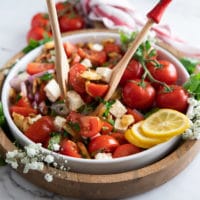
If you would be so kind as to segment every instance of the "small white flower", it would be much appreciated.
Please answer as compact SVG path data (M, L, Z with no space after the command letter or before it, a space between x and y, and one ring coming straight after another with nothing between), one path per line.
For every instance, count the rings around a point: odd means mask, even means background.
M53 176L51 174L47 173L47 175L46 173L44 177L47 182L52 182L53 180Z
M51 155L47 155L44 160L46 162L49 164L50 164L54 162L54 157Z

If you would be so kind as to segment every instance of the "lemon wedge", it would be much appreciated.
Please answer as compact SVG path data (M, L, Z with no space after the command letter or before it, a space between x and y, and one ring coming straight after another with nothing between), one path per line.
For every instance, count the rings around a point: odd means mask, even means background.
M145 149L150 148L156 145L166 141L166 139L161 139L146 137L143 133L142 129L141 128L142 123L143 125L143 121L140 121L132 126L131 129L127 130L125 133L125 137L128 141L136 146L140 147Z
M169 109L160 109L160 110L151 115L147 118L144 121L141 125L141 128L144 135L148 137L153 138L161 139L170 138L174 136L182 134L186 129L188 129L190 124L189 121L188 117L182 113L175 110Z

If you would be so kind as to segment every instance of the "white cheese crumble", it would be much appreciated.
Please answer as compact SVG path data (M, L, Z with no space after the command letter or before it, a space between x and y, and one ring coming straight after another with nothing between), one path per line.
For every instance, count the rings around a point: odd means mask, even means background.
M52 144L52 150L55 151L59 151L60 149L60 145L58 144Z
M97 74L99 74L102 78L101 79L107 83L109 83L112 73L112 69L111 69L107 67L97 67L96 70Z
M46 93L46 95L51 102L55 102L60 96L61 95L61 91L59 86L55 79L53 79L49 81L45 87L44 90Z
M48 182L52 182L53 180L53 175L52 175L48 173L46 173L44 177L44 179Z
M185 131L182 136L184 140L185 139L192 139L190 140L196 139L200 139L200 102L193 98L188 98L189 108L186 115L187 115L190 120L190 128Z
M110 113L115 117L117 118L121 118L127 111L126 107L118 100L117 99L113 105L112 105L110 109Z
M56 116L54 120L54 124L57 130L61 130L65 124L67 120L65 118L58 116Z
M94 44L93 44L89 46L91 50L98 51L102 51L104 47L103 46L102 44L96 43Z
M53 163L54 161L54 157L51 155L47 155L44 159L45 162L49 164Z
M100 160L111 160L112 158L112 154L110 153L98 153L95 155L95 159Z
M87 68L91 68L92 66L92 64L90 60L86 58L82 60L81 63L83 65Z

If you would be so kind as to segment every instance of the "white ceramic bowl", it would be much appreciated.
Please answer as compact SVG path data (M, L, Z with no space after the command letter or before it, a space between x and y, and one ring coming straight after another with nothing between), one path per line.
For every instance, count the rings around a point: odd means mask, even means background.
M123 172L126 171L143 167L152 163L162 158L168 154L177 144L181 137L175 137L169 141L158 145L142 152L134 155L126 156L128 157L117 158L110 160L98 160L82 159L66 156L60 155L62 154L53 153L48 150L43 148L45 153L52 153L58 159L67 159L67 164L71 169L73 171L82 173L97 174L103 174ZM9 100L10 80L19 72L25 69L27 64L35 58L41 51L43 47L38 47L38 48L30 52L17 62L8 75L4 83L2 91L2 100L4 113L8 123L11 132L17 141L22 145L26 145L32 143L16 126L13 121L9 112ZM109 38L113 38L119 41L119 34L112 32L97 32L86 31L84 32L77 32L77 33L63 38L63 41L68 41L73 43L84 42L97 42ZM166 59L173 63L176 67L178 71L178 76L180 77L178 83L181 84L186 81L188 77L188 73L179 61L172 55L165 50L157 46L156 48L159 52L160 59Z

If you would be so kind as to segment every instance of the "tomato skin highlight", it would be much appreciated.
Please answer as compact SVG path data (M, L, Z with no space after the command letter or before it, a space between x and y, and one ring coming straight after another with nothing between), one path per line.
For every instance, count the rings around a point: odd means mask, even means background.
M134 59L132 59L129 63L126 69L123 74L123 75L120 81L120 85L122 86L126 85L125 84L128 80L139 79L141 78L144 71L142 67L142 66L139 61L137 61Z
M181 112L185 113L188 107L188 100L189 94L180 86L176 85L172 85L168 87L170 87L172 91L165 91L167 90L163 87L158 90L156 98L156 103L157 107L162 108L169 108L174 109Z
M31 26L32 28L37 27L42 27L46 29L49 29L50 28L50 24L48 14L44 13L38 13L34 15L31 21Z
M109 86L106 84L98 84L87 81L86 84L86 92L92 97L103 97L106 93L108 90Z
M156 67L155 65L150 62L147 65L148 69L153 77L157 80L165 83L169 85L174 84L177 82L178 76L176 68L173 64L165 60L159 60L158 63L162 65L160 67ZM156 83L155 85L157 85Z
M54 64L50 63L42 63L32 62L28 64L26 70L27 73L31 75L32 75L43 72L47 71L51 69L54 69L55 68Z
M154 88L153 88L149 82L140 80L141 79L137 79L137 80L128 81L123 88L122 93L122 97L125 104L129 107L133 109L133 108L141 110L145 110L150 108L153 105L156 93Z
M123 144L119 146L116 148L116 149L113 154L113 158L117 158L127 156L141 152L142 150L141 148L134 146L136 145L128 144Z
M65 140L61 141L60 148L60 153L64 155L70 156L72 157L81 158L81 156L78 150L78 147L76 143L68 139L63 139Z
M31 108L31 105L27 97L26 96L22 96L17 102L15 105L15 106L24 107Z
M30 126L25 132L25 134L28 138L37 143L42 143L46 142L46 141L50 135L55 129L53 121L53 119L47 116L43 116Z
M90 142L88 148L89 153L91 154L101 152L112 153L119 145L118 141L116 139L109 135L103 135L99 136L95 138L91 141Z
M85 82L86 82L84 78L81 77L81 72L82 74L85 70L86 72L86 67L79 63L77 63L71 67L69 73L69 82L71 86L72 86L75 91L81 94L85 93Z
M99 117L91 116L82 116L80 119L80 135L83 137L92 137L96 135L98 133L99 133L102 127L102 123Z
M11 116L13 112L14 114L14 112L24 116L25 117L29 116L31 114L37 114L37 110L34 109L30 107L26 107L16 106L11 106L10 108Z

